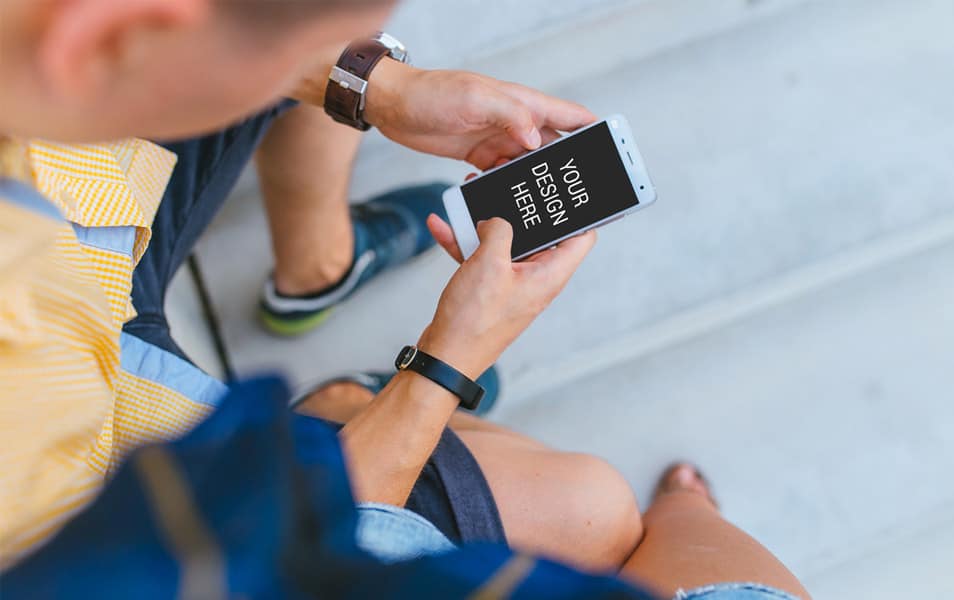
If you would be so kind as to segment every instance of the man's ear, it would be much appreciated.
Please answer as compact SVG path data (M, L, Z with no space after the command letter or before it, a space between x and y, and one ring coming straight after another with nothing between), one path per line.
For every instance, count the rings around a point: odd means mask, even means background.
M56 3L46 14L37 38L37 54L38 66L46 83L57 95L78 98L90 97L109 82L110 75L121 67L124 53L132 36L157 29L187 27L201 21L208 13L211 0L70 0Z

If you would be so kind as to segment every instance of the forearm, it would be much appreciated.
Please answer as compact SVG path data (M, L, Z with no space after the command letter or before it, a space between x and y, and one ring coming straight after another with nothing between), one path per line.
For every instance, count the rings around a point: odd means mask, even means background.
M416 372L401 372L379 393L365 410L348 422L340 433L348 470L356 500L360 502L376 502L403 506L425 464L434 450L448 422L458 405L457 397Z
M342 445L355 497L360 502L377 502L401 506L405 503L425 464L429 459L450 419L459 405L459 399L447 390L418 373L403 370L397 374L363 411L349 421L341 432ZM430 326L426 329L418 342L419 348L449 363L473 381L494 362L496 355L464 350L459 344L450 344L459 336L435 336Z

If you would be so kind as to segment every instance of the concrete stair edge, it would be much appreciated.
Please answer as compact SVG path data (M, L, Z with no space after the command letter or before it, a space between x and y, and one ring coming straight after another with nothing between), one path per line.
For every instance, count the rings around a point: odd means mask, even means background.
M508 400L504 412L522 407L560 387L651 354L724 327L742 319L890 263L954 242L954 212L946 216L881 236L823 259L779 274L760 283L742 288L728 295L714 298L694 308L676 313L645 327L621 333L606 343L568 354L562 361L546 364L512 375L506 383Z
M813 0L735 0L714 2L707 0L645 0L628 6L609 6L573 23L560 22L541 28L534 34L464 58L447 66L469 69L546 90L554 90L585 76L610 72L625 64L648 59L660 53L731 29ZM576 60L566 62L572 67L553 68L553 59L566 56L568 52L574 52ZM628 40L621 52L620 39Z

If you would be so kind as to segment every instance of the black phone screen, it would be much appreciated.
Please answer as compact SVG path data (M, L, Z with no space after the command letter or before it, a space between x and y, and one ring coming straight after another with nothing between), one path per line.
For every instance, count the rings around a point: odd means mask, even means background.
M502 217L511 223L514 233L512 256L517 257L634 206L639 202L607 123L603 122L572 136L557 141L542 149L462 186L463 197L474 223L494 217Z

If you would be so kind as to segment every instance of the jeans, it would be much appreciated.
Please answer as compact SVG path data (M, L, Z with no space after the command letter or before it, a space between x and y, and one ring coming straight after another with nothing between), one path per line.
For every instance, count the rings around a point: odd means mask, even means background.
M191 253L198 240L218 212L273 121L286 110L295 105L294 101L287 100L226 129L197 138L160 143L178 156L178 161L153 222L150 244L135 270L133 278L132 301L138 315L124 326L124 331L189 361L188 357L172 339L164 309L165 296L173 276Z
M356 536L358 546L383 562L389 563L413 559L421 556L438 554L453 550L457 547L431 523L422 517L408 510L384 504L370 503L358 504L358 522Z

